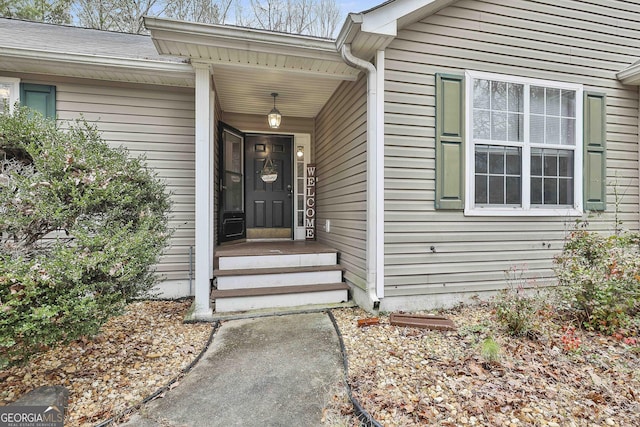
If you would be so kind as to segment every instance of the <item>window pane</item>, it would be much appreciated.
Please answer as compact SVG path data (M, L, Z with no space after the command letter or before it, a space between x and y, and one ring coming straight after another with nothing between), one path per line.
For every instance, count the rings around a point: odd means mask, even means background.
M573 91L562 90L561 95L562 99L561 100L562 109L561 114L565 117L576 117L575 100L575 92Z
M559 198L558 203L561 205L573 205L574 201L573 194L573 178L566 179L562 178L559 181Z
M564 177L573 177L574 167L573 156L573 152L569 151L561 151L559 159L559 166L558 175Z
M494 174L504 174L504 151L498 148L489 152L489 173Z
M560 116L560 90L558 89L546 88L546 115Z
M304 209L305 205L304 204L304 197L303 195L299 195L298 197L297 195L297 208L300 209Z
M545 120L544 116L534 115L530 115L530 142L534 144L544 144L544 138L545 134L544 127Z
M530 112L534 114L545 114L544 93L544 88L540 87L532 86L530 89Z
M490 112L486 111L474 110L473 128L474 126L473 135L474 139L481 139L490 140L490 131L491 127L490 122Z
M544 186L543 190L544 194L544 204L557 204L557 184L558 180L555 178L544 178Z
M303 211L299 211L297 217L297 224L299 227L303 226L304 222L304 213Z
M508 114L508 141L513 141L522 142L524 139L524 116L521 114Z
M560 143L566 145L575 145L575 119L569 118L562 118L562 126L561 139Z
M532 178L531 181L531 192L530 190L531 196L531 204L542 204L542 179L540 178Z
M297 162L297 176L299 177L303 177L304 175L304 162Z
M489 176L489 204L504 204L504 180L503 176Z
M557 152L554 150L545 150L544 154L544 162L543 160L544 168L544 176L548 177L550 176L554 177L557 176Z
M507 141L507 114L500 112L492 112L491 117L491 140Z
M524 85L516 84L508 83L508 110L511 112L524 112L524 96L523 98Z
M560 117L553 117L547 116L546 121L545 144L560 144Z
M531 149L531 165L530 167L532 176L542 176L542 149Z
M475 191L474 199L476 204L504 205L506 204L521 205L522 181L521 176L522 150L518 147L509 147L477 145L475 154L476 158Z
M225 182L226 188L223 193L224 195L224 207L226 211L233 212L243 212L243 182L241 175L230 172L225 172Z
M488 177L485 175L476 175L475 180L475 204L488 204Z
M573 192L574 152L569 150L535 149L534 147L531 151L532 155L531 162L531 203L539 205L573 205L574 197Z
M507 111L507 82L499 82L491 81L491 110Z
M5 106L5 105L10 104L11 100L11 92L13 85L8 83L4 83L0 82L0 114L3 114Z
M511 148L507 149L506 158L506 173L509 175L520 175L521 171L521 160L520 149Z
M225 131L223 136L224 140L224 166L227 171L237 173L241 173L243 168L242 159L242 154L243 148L242 139L236 135Z
M490 109L490 82L487 80L479 80L474 80L473 95L473 107L477 109Z
M475 173L488 173L488 168L487 164L488 162L488 155L486 151L479 151L481 150L485 150L489 147L485 146L477 146L475 156Z
M521 188L520 177L512 177L508 176L506 179L506 204L512 204L521 205Z

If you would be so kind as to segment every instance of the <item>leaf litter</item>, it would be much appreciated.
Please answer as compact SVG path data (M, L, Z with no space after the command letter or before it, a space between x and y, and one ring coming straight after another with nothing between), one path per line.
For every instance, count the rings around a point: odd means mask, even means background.
M640 425L640 349L636 344L639 330L633 330L627 341L582 330L571 331L579 340L579 347L569 346L561 339L567 333L555 319L547 319L535 337L512 337L497 323L491 304L481 303L438 312L454 321L457 331L438 331L389 325L389 316L379 315L380 325L358 327L358 320L369 316L362 309L345 309L333 311L343 338L349 360L349 381L355 398L382 426L625 426ZM489 339L498 344L489 357L483 354L483 343ZM334 412L344 410L344 403L336 399Z
M92 426L109 419L138 404L177 377L192 363L207 343L213 328L212 324L184 324L183 319L191 304L189 300L178 301L143 301L130 303L124 314L114 317L103 326L95 337L84 337L67 345L54 348L33 357L24 365L11 367L0 371L0 406L13 402L25 393L41 386L62 385L69 389L69 404L64 426ZM180 384L173 383L172 388Z

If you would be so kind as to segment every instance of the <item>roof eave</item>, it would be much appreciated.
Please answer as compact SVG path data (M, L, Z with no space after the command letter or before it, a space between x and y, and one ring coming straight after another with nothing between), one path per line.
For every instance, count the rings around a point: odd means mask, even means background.
M347 16L343 26L336 40L336 49L339 53L345 44L351 45L351 52L358 57L366 59L370 58L374 55L376 50L384 49L395 37L396 33L395 30L388 32L368 32L363 29L363 24L366 17L363 13L358 14L352 13Z
M185 72L193 74L193 69L187 62L173 62L152 60L141 58L127 58L81 54L58 52L51 52L32 49L25 49L5 47L0 47L0 56L27 59L48 61L67 62L79 65L98 65L104 67L131 69L143 69L147 71L168 72Z
M401 29L440 10L457 0L392 0L361 13L353 13L348 15L336 41L337 50L340 51L344 44L350 44L355 55L362 58L369 58L378 50L386 48L393 40Z
M172 80L178 85L185 86L192 86L194 71L191 65L187 63L151 60L142 58L127 58L58 52L43 51L32 49L0 47L0 58L10 59L7 63L14 63L29 64L26 68L14 71L84 78L92 71L100 71L99 75L105 75L104 79L126 82L140 83L140 79L135 77L143 74L147 76L157 76L167 81Z
M621 81L623 84L630 85L640 85L640 61L621 71L616 74L617 79Z
M146 27L151 33L152 38L160 54L171 54L163 50L157 39L169 38L173 41L179 41L186 42L190 41L205 42L211 45L242 50L250 47L252 50L306 57L312 55L320 59L341 60L335 49L334 40L247 28L222 25L197 23L145 16L144 21Z

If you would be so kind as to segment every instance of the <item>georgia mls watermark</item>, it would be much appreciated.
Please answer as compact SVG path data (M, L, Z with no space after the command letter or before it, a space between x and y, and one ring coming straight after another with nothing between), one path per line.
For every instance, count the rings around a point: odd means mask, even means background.
M63 427L64 423L64 409L54 406L4 406L0 408L0 427Z

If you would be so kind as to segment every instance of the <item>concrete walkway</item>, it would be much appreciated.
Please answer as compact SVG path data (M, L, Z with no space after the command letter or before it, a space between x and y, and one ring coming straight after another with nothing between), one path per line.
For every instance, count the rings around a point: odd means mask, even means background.
M181 426L195 427L234 426L250 427L255 426L321 426L322 411L343 379L339 340L329 317L323 312L227 321L223 323L217 332L212 344L198 364L192 369L176 388L166 393L165 397L148 403L124 425L137 427L158 426L166 427Z

